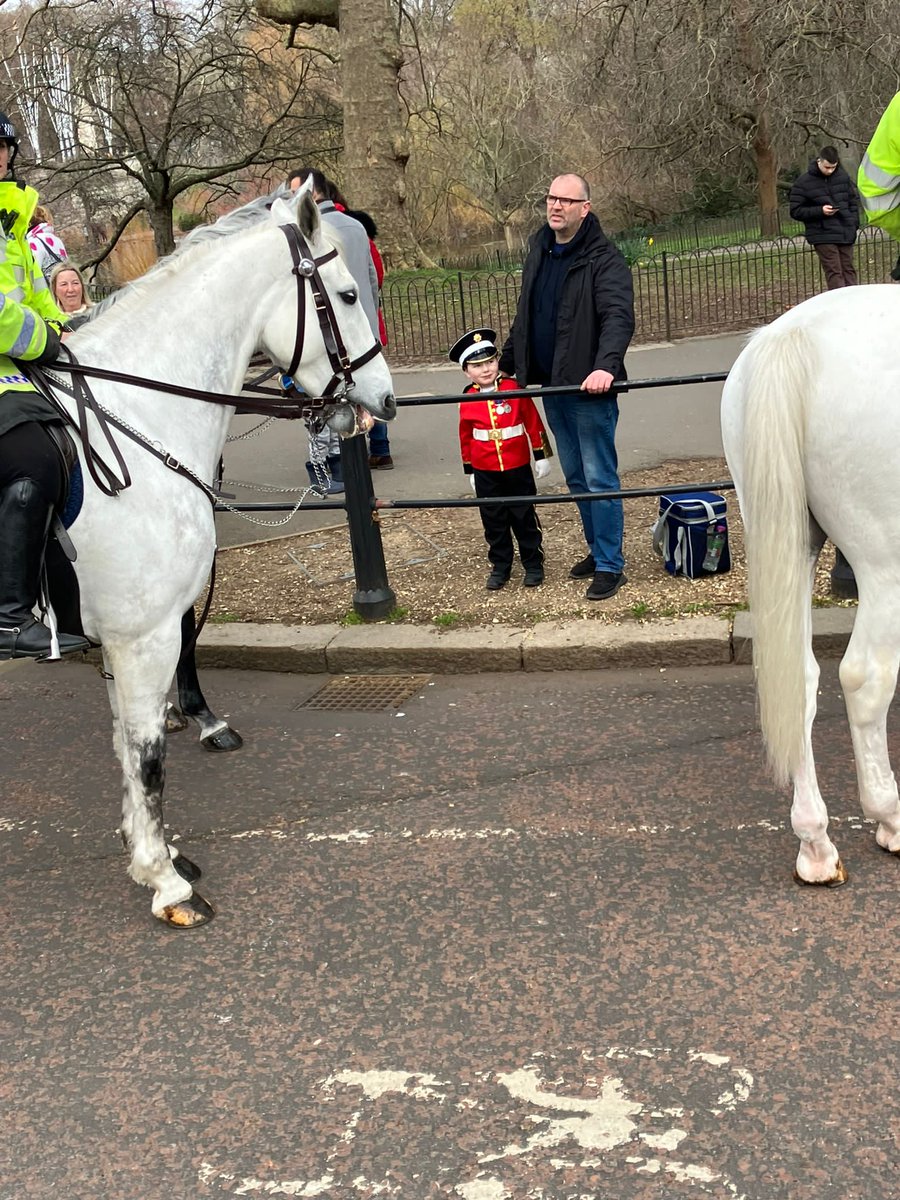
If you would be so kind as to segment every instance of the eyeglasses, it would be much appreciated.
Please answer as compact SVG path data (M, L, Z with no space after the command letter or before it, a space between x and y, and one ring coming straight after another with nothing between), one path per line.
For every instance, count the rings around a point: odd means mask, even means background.
M588 198L571 198L556 196L548 193L544 198L546 205L551 206L557 204L567 207L572 205L586 203Z

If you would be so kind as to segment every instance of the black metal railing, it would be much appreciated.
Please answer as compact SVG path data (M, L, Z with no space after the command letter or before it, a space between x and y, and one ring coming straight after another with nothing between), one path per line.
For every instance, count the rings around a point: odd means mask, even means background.
M803 237L781 237L728 248L695 249L677 253L666 251L635 261L631 266L634 283L636 326L635 342L661 341L748 328L764 323L825 288L818 259ZM469 274L459 271L442 276L387 279L382 297L388 334L388 358L393 362L437 361L445 357L448 348L464 329L486 324L506 336L516 312L522 273L512 269ZM896 247L879 229L863 229L856 244L855 260L860 283L886 282L896 256Z

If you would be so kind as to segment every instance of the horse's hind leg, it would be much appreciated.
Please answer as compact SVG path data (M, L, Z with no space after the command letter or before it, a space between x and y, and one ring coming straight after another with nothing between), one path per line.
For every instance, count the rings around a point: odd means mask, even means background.
M188 718L192 719L199 725L201 746L210 751L220 752L238 750L243 744L242 737L223 720L217 717L209 708L201 689L197 672L194 645L196 626L195 610L191 608L183 616L181 625L182 651L176 672L176 679L178 694L178 707L170 705L167 715L167 728L172 732L186 727Z
M105 658L115 678L115 701L118 712L115 741L123 770L124 795L121 832L130 857L130 873L135 881L153 889L152 914L173 927L186 928L206 923L214 914L210 905L192 890L191 879L196 877L196 868L185 859L186 870L179 871L164 837L162 799L165 777L165 697L180 646L177 629L173 628L167 638L165 630L156 630L152 636L133 643L104 646Z
M797 882L832 887L845 883L848 876L836 848L828 836L828 813L818 785L812 746L812 729L816 713L820 670L812 650L811 603L816 563L826 537L815 522L811 521L810 537L811 551L806 589L808 598L805 661L806 693L804 760L794 776L793 799L791 814L792 827L800 842L794 873Z
M861 806L866 816L877 821L876 841L884 849L900 855L900 803L897 784L889 761L886 727L887 713L894 695L900 661L900 622L896 614L897 581L882 585L877 598L871 601L872 583L864 578L859 580L860 601L850 642L839 669L852 735Z

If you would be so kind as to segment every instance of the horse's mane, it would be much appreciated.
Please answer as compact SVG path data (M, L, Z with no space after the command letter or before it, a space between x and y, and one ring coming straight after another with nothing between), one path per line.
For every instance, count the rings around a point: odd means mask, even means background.
M169 274L181 268L184 257L201 245L245 231L266 219L275 199L291 199L292 194L286 185L280 185L274 192L256 198L217 219L213 224L200 226L189 232L181 241L172 253L161 259L139 278L130 282L95 304L89 310L84 324L93 321L127 298L139 296L162 275Z

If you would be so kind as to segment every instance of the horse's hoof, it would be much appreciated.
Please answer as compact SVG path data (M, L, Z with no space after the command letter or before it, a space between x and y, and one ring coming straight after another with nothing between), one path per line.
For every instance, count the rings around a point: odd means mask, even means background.
M900 848L896 849L892 849L887 846L882 846L880 843L876 842L880 849L881 849L885 852L894 856L900 857Z
M848 882L849 878L849 874L839 858L835 868L835 873L831 879L819 881L811 881L803 879L795 868L793 875L794 881L802 886L813 887L837 888Z
M243 740L239 733L227 725L225 728L211 735L205 739L201 738L201 743L208 752L225 752L237 750L243 746Z
M173 928L182 929L197 928L211 921L215 915L215 910L203 897L196 893L184 901L165 907L160 913L156 914L160 920Z
M201 868L195 863L179 851L172 860L173 867L181 878L192 885L201 878L202 874Z
M168 704L166 712L165 727L167 733L173 733L182 731L188 727L188 719L178 707L172 704Z

